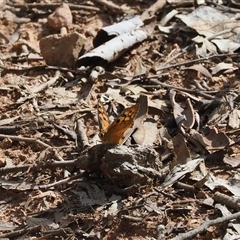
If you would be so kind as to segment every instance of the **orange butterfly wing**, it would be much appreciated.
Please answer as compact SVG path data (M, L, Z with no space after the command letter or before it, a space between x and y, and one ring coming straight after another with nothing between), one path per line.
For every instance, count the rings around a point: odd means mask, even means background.
M100 126L100 137L103 143L116 144L121 144L123 141L125 136L124 135L125 132L134 125L134 120L139 110L140 106L138 103L133 106L128 108L124 110L122 114L109 125L109 119L105 110L101 102L98 106L99 128Z

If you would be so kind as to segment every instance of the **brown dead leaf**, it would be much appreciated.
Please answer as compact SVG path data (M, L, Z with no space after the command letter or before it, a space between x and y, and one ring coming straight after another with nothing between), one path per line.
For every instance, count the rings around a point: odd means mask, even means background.
M219 72L225 70L234 69L234 67L232 63L226 63L222 62L218 64L214 67L212 69L211 67L212 73L213 75L217 74Z
M176 93L174 90L170 90L169 95L170 99L173 109L173 113L176 123L183 133L185 133L185 129L191 129L193 126L195 122L195 119L194 110L191 103L189 97L186 101L186 107L184 110L175 100Z
M146 76L148 72L148 70L144 65L144 64L138 55L136 55L136 60L137 62L135 71L134 76L134 77L141 76Z
M171 168L175 166L177 164L184 164L191 160L190 152L189 151L184 138L181 134L177 134L177 135L173 137L172 142L173 140L174 152L174 153L176 157L174 163L174 165L171 165Z
M189 161L185 164L181 165L176 165L167 176L165 179L164 183L161 186L162 188L173 185L175 183L184 176L188 173L190 173L205 159L201 158L197 158L199 159L196 159Z
M195 65L194 65L190 67L184 68L182 69L184 70L188 70L186 69L193 70L194 70L201 73L205 76L211 79L212 79L212 76L210 72L203 66L199 64Z
M222 132L218 132L216 128L214 128L206 127L203 132L203 134L201 134L198 132L192 129L191 131L191 135L196 139L208 150L218 150L226 148L229 144L230 143L229 139L226 135L226 134Z

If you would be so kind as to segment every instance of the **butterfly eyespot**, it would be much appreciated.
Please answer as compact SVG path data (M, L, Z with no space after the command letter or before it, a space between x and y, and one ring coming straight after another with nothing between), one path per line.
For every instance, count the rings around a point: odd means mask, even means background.
M103 133L99 133L98 135L100 139L102 139L104 135Z

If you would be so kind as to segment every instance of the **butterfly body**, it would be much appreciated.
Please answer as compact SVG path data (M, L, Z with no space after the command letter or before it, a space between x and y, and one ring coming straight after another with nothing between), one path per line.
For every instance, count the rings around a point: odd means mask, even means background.
M98 105L98 116L100 132L99 136L102 142L102 143L117 144L122 144L125 138L125 133L128 129L133 127L134 123L134 120L138 112L140 107L138 103L124 110L122 114L120 114L111 124L106 111L102 103L99 100Z

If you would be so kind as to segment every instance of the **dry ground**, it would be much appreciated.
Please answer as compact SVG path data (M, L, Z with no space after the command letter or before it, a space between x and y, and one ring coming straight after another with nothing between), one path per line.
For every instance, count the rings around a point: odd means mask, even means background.
M198 6L194 3L174 5L167 3L155 14L154 29L147 40L135 45L117 60L103 66L108 74L91 82L89 75L91 68L81 74L71 67L47 66L39 50L39 40L46 36L60 32L48 26L47 18L57 7L47 1L39 0L40 6L25 5L33 2L21 0L2 3L0 10L1 55L0 66L1 71L0 84L0 175L0 236L12 239L79 239L172 239L180 233L185 233L197 228L206 221L233 214L239 211L238 198L239 173L238 169L239 143L239 126L232 128L229 124L233 111L239 114L239 56L233 52L212 54L211 58L197 56L192 38L198 35L194 30L190 30L177 18L171 19L167 26L179 23L178 27L167 34L160 31L158 27L163 17L172 10L176 9L184 14L192 12ZM104 173L97 170L79 168L84 157L89 155L88 148L101 143L97 137L99 129L97 117L97 98L104 94L111 97L113 115L136 101L140 93L148 97L148 112L145 118L147 129L145 143L157 152L163 163L163 176L152 174L148 183L141 184L136 181L132 186L120 186ZM90 8L77 7L76 1L69 1L74 24L67 31L80 33L85 39L83 53L93 48L92 41L101 28L142 13L154 4L154 1L117 1L110 1L122 7L118 9L104 5L104 1L81 1L82 5ZM183 108L187 107L187 97L191 101L193 109L199 114L199 126L194 125L183 133L174 120L173 105L170 101L169 93L171 89L177 94L175 99ZM214 223L203 231L187 236L194 239L222 239L229 232L230 236L239 236L239 224L236 215L232 222L222 219L218 225ZM174 179L175 175L170 175L169 165L179 160L180 156L186 160L186 154L193 160L202 157L203 161L168 184L162 188L166 175ZM207 127L217 129L222 135L215 132L213 138L207 138L209 145L199 144L190 130L194 129L200 136L207 136L206 131L210 131ZM227 71L223 70L210 76L205 72L221 62L233 64L234 68ZM100 161L100 156L105 154L102 147L91 155L91 161ZM217 177L216 186L212 187L203 183L213 176ZM204 89L198 88L196 84L204 82L208 86ZM236 9L236 5L229 3L224 5ZM198 172L205 174L200 182ZM229 188L224 185L219 179L225 180ZM182 166L175 174L185 170ZM218 137L218 146L213 145ZM239 122L239 117L233 121Z

